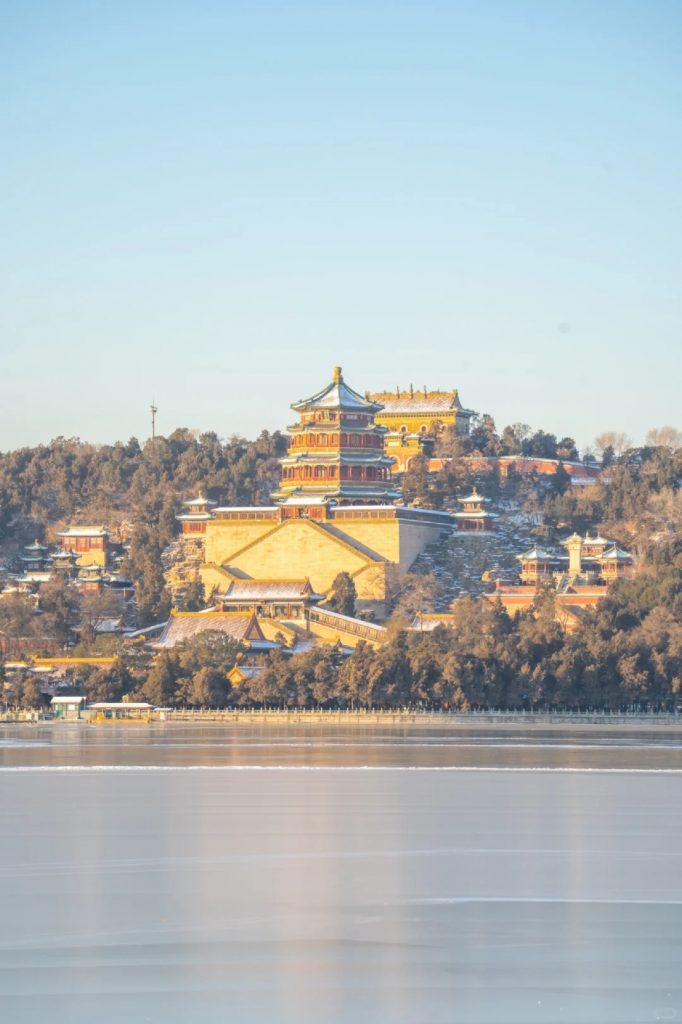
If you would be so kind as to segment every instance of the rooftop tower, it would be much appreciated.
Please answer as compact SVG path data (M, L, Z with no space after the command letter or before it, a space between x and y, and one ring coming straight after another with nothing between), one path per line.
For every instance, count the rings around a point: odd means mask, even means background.
M335 367L332 382L312 397L293 404L292 409L299 414L300 422L290 428L291 440L287 456L281 460L282 471L280 488L272 497L280 505L357 505L390 504L400 496L391 483L390 467L393 460L384 454L385 428L376 424L375 415L382 410L382 405L365 398L345 384L340 367Z

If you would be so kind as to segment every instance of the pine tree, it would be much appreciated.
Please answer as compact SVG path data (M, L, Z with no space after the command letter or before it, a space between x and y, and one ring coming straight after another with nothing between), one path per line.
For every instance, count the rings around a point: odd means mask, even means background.
M351 617L355 615L355 606L357 594L355 584L352 578L348 572L342 571L335 578L332 584L331 593L327 603L330 608L341 614Z

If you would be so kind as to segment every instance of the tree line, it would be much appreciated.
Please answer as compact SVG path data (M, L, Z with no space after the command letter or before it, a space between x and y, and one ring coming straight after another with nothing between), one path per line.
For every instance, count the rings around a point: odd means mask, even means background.
M74 438L57 438L49 444L0 453L0 542L16 537L21 543L43 538L47 525L74 519L116 526L123 523L128 527L140 522L168 531L181 500L197 489L228 504L258 503L267 500L278 479L278 458L286 453L287 440L284 434L263 432L254 442L235 436L224 442L213 432L198 434L182 427L166 437L158 436L141 445L135 438L112 445L93 445Z
M74 680L91 700L120 700L124 695L160 706L197 708L202 707L358 709L415 707L455 711L474 709L573 710L635 708L672 711L680 706L682 678L682 553L678 566L668 565L616 583L598 606L587 612L581 629L567 635L556 620L555 596L551 588L538 594L534 607L511 618L499 602L468 597L455 602L452 623L424 632L408 630L398 618L389 626L389 641L377 649L363 642L349 655L338 646L320 645L298 653L275 651L245 669L243 681L233 685L227 675L234 665L246 665L241 647L220 633L208 631L172 651L161 652L151 664L141 651L124 651L111 669L82 669ZM35 684L28 680L18 688L18 703L26 685L29 698L36 700Z
M608 456L608 469L599 482L588 488L571 487L567 474L517 476L502 480L494 473L477 481L484 494L538 516L537 536L551 544L571 530L600 529L637 555L639 576L616 585L575 634L566 637L555 622L551 594L542 594L539 607L513 620L491 602L458 601L452 629L416 634L405 631L398 609L389 643L377 650L362 645L349 657L324 646L300 654L276 653L238 687L231 687L224 668L236 662L239 652L222 650L218 642L158 656L153 665L125 651L112 671L81 678L99 694L144 694L151 703L190 706L400 706L411 703L445 707L618 707L635 703L670 707L677 701L682 651L680 636L680 574L682 570L682 450L674 439L658 430L644 448L632 449L616 435L604 435L602 449ZM30 539L58 515L86 517L100 500L111 515L129 516L132 527L126 570L135 581L140 621L144 624L162 619L169 608L160 555L175 533L178 501L198 488L222 501L260 502L274 485L286 438L265 433L254 443L234 438L223 445L214 434L196 436L185 430L146 443L97 447L60 439L51 446L0 455L0 541ZM81 651L106 653L120 644L96 636L97 618L111 612L94 596L80 596L57 578L41 588L37 604L20 595L0 601L0 639L17 636L71 643L77 625ZM415 459L405 479L406 498L437 507L474 484L465 461L455 458L437 474L428 473L424 460ZM424 580L417 579L400 598L405 614L425 607ZM353 615L354 595L346 580L331 595L331 607ZM34 686L26 679L26 701L35 698Z
M49 528L69 522L102 523L121 532L130 545L122 570L134 582L140 623L147 624L166 616L171 605L162 572L161 554L179 530L175 517L183 500L197 491L229 505L266 504L279 479L279 459L287 450L286 435L264 431L254 442L235 436L224 442L213 432L198 434L182 427L167 437L154 437L141 446L134 437L126 443L97 446L75 439L57 438L49 444L0 453L0 559L10 565L22 544L49 539Z

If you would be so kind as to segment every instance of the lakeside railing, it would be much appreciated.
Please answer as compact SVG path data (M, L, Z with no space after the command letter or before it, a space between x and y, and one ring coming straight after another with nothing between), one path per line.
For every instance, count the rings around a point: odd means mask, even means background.
M678 712L652 711L557 711L553 712L543 711L526 712L477 710L463 712L412 708L380 709L355 709L333 710L309 708L265 708L255 709L194 710L174 709L165 712L167 721L259 719L300 720L311 720L375 721L382 722L399 721L403 723L418 722L444 725L471 722L510 724L631 724L643 722L662 722L681 723L682 715Z
M516 711L474 710L463 712L422 708L364 709L329 710L312 708L290 708L265 707L261 708L191 709L158 708L151 710L145 722L181 722L272 721L287 722L340 721L350 723L420 723L440 726L481 723L505 725L541 724L560 725L590 725L682 724L682 713L678 711L607 710L565 711ZM11 724L39 723L51 720L73 723L75 719L57 719L48 713L31 710L0 710L0 723ZM116 724L126 721L120 718Z

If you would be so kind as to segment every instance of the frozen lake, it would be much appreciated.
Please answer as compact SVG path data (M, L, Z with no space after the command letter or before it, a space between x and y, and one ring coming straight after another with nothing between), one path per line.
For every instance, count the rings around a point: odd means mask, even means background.
M464 730L456 735L395 728L367 730L299 730L293 728L4 727L0 735L0 874L3 928L0 934L0 1005L7 1022L66 1024L157 1021L166 1024L357 1022L412 1024L471 1022L612 1022L682 1020L682 825L679 733L674 730Z

